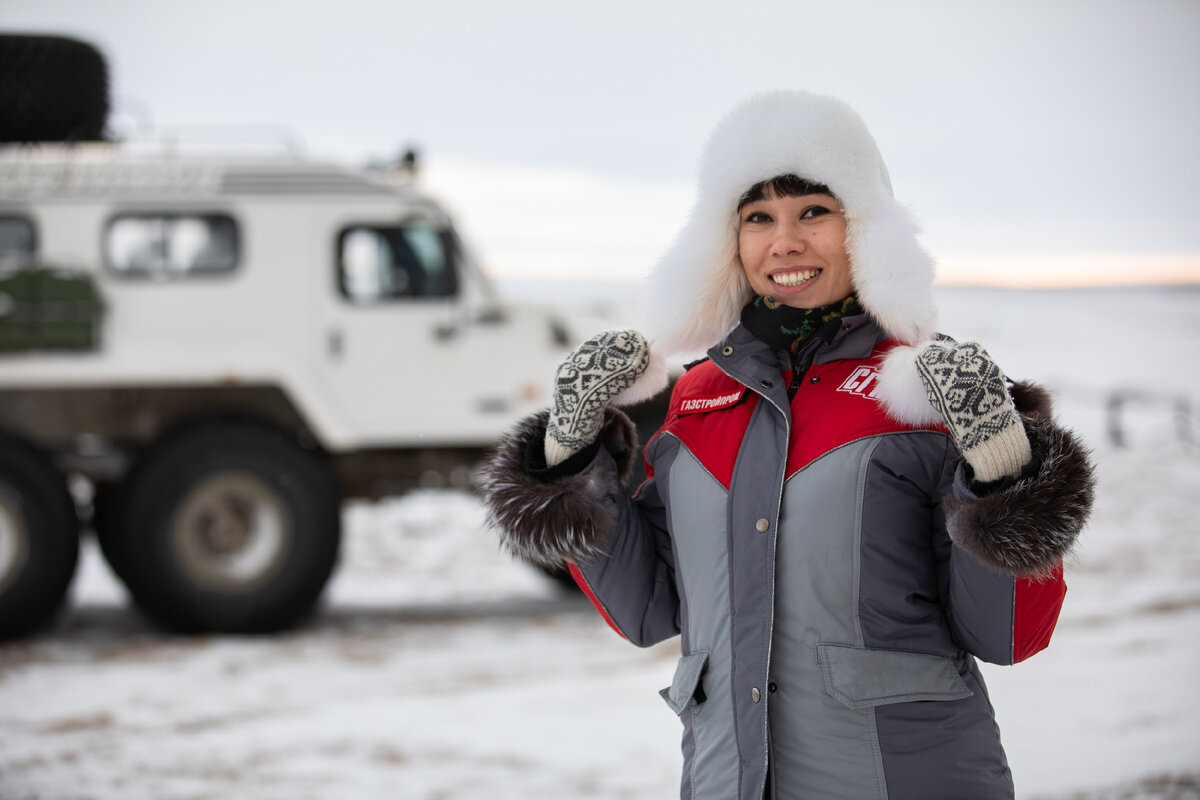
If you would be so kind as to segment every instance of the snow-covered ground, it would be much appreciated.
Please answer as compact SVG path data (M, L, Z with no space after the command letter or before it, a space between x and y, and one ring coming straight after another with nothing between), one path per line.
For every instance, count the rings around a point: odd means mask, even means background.
M0 800L73 800L481 798L665 798L677 795L680 724L656 693L669 682L679 648L674 641L642 651L619 640L580 599L498 553L473 496L458 492L420 492L392 501L348 507L346 550L322 612L300 631L264 638L166 636L149 627L126 607L123 592L90 542L86 543L71 610L58 628L41 638L0 646ZM1067 575L1071 591L1051 649L1014 668L986 668L1021 799L1200 798L1200 446L1180 441L1184 400L1200 417L1200 292L1193 290L1030 292L943 290L943 328L961 339L978 338L1013 375L1040 379L1058 392L1060 416L1094 446L1100 481L1096 513ZM1106 402L1116 390L1137 388L1124 410L1128 448L1114 448L1107 440Z

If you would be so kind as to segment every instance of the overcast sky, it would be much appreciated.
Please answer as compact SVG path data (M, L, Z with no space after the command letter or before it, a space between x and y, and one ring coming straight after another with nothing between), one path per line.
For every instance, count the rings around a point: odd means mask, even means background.
M859 110L879 141L898 193L922 222L931 250L981 264L1001 264L1012 254L1058 254L1085 274L1091 262L1122 270L1182 263L1200 281L1200 2L1196 0L1001 0L997 2L753 2L695 2L526 0L348 0L304 3L293 0L0 0L0 29L74 34L100 46L109 61L116 123L124 131L198 124L277 126L304 144L306 151L356 161L390 156L411 142L421 146L438 184L500 262L524 256L553 260L607 242L611 258L647 266L683 222L700 147L714 122L734 102L755 90L805 87L840 96ZM548 211L529 199L504 203L532 189L559 192Z

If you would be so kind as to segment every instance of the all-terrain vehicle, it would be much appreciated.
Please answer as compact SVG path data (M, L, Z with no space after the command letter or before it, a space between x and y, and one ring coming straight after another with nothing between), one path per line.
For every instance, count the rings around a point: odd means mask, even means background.
M81 527L94 527L105 555L139 606L174 629L266 632L290 625L312 608L336 564L343 500L396 494L416 485L467 485L471 466L518 418L549 403L549 376L575 341L555 312L503 304L459 237L445 209L417 189L409 162L386 169L352 169L291 154L206 152L105 142L101 123L108 104L88 95L71 109L39 107L37 99L61 84L102 86L103 59L86 43L60 38L0 37L0 67L25 75L55 73L11 119L0 146L0 635L14 636L42 626L61 605L74 569Z

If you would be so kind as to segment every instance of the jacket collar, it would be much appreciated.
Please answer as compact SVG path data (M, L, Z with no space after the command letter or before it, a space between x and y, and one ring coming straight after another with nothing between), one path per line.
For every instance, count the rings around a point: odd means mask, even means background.
M792 368L791 354L775 349L755 336L744 326L740 324L720 342L708 351L709 357L717 367L731 378L764 397L788 417L790 405L787 394L787 387L780 373ZM861 359L869 357L878 343L888 337L879 324L866 313L842 318L842 324L828 342L816 334L800 349L799 357L804 358L811 356L813 364L824 364L843 359Z
M827 343L817 332L801 348L799 356L813 355L811 363L822 364L843 359L859 359L868 357L879 342L889 337L870 315L864 313L841 318L841 325ZM751 364L769 365L772 369L782 365L790 367L789 354L778 351L752 334L744 325L740 324L708 352L709 357L725 371L754 369ZM755 369L754 381L760 380Z

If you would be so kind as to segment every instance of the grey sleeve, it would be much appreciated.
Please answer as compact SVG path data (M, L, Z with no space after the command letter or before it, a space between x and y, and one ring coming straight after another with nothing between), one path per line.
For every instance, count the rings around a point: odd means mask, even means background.
M648 646L677 635L680 631L679 612L680 603L675 581L674 555L667 529L664 505L659 495L659 485L652 477L639 490L636 500L624 492L617 499L617 518L611 535L597 556L577 562L576 578L605 618L623 636L639 646Z

